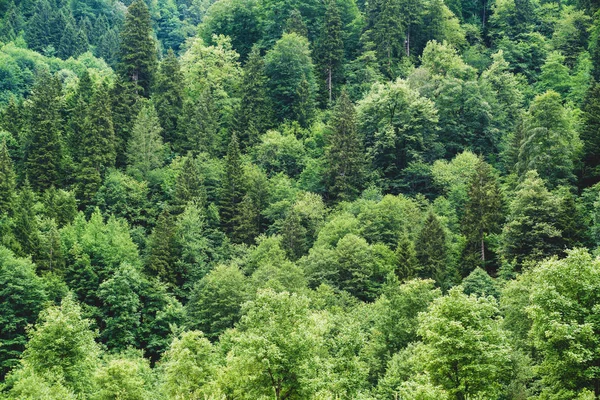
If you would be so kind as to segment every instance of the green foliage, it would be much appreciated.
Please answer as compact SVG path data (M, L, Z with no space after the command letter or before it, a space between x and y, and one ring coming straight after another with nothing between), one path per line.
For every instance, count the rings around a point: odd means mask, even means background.
M127 160L133 174L136 174L143 178L147 178L149 173L153 170L162 166L164 146L161 135L162 131L157 113L153 105L150 102L142 107L136 119L131 132L131 136L127 145Z

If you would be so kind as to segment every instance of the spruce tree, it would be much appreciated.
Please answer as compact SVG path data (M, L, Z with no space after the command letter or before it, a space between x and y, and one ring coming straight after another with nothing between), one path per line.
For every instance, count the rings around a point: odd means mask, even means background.
M151 276L156 276L164 282L175 284L176 278L174 270L177 259L176 250L177 245L175 234L175 222L173 217L166 209L160 215L149 239L148 248L147 270Z
M31 100L31 111L29 123L29 142L26 161L26 172L32 186L35 190L42 191L53 186L59 186L62 159L61 140L61 125L60 104L61 84L58 78L43 69L36 79Z
M396 250L397 266L395 270L396 276L401 280L406 280L414 278L417 274L419 269L416 250L414 242L406 234L401 237Z
M73 159L76 163L80 163L83 149L81 145L85 132L85 124L91 99L94 92L94 86L89 71L85 69L79 80L78 86L75 95L71 98L70 103L67 108L69 112L69 118L67 126L68 132L68 144L70 148L70 153Z
M28 181L26 180L19 194L18 201L19 207L16 209L14 217L13 234L19 246L18 254L22 256L28 256L36 254L39 243L39 232L35 210L35 195L31 188Z
M358 132L356 125L356 115L354 106L344 90L338 100L330 121L330 127L331 133L328 139L328 145L326 152L327 178L328 194L335 200L354 200L364 186L366 162L363 141Z
M313 119L315 112L314 98L308 80L304 76L296 89L296 101L293 105L292 109L293 111L293 118L304 128L308 128Z
M250 147L258 142L258 137L273 126L273 110L271 100L268 94L267 87L267 79L265 72L264 60L261 56L259 47L256 44L251 51L244 67L240 106L237 112L235 129L239 139L241 149Z
M144 178L147 178L149 172L161 166L163 161L164 154L164 147L161 134L162 130L156 111L152 103L148 103L143 106L138 115L134 124L127 148L127 159L130 170Z
M463 233L467 239L465 258L466 268L463 273L466 277L476 265L485 268L490 258L486 251L486 239L489 235L500 233L503 218L502 199L500 189L491 167L481 159L471 179L468 190L468 200L466 204L463 219L461 225Z
M52 36L50 26L50 21L54 20L52 9L48 0L37 0L34 13L27 23L25 31L25 38L30 49L42 53L48 46L52 44L51 39Z
M317 41L315 54L320 77L321 95L325 94L322 99L328 99L328 103L332 102L334 92L340 80L344 54L344 44L342 38L342 23L336 0L328 0L320 39Z
M114 167L115 163L116 154L114 146L115 142L115 137L110 106L110 100L106 86L102 85L94 94L91 101L84 124L84 133L81 139L81 159L77 179L79 188L78 191L79 197L84 205L89 203L99 188L104 174L108 168Z
M221 224L226 233L230 235L234 232L236 224L236 220L240 214L240 206L244 196L243 169L237 136L233 134L230 141L225 159L225 172L221 189L220 206Z
M419 233L416 246L417 248L417 257L420 267L420 277L434 279L439 286L445 287L447 283L448 273L447 263L448 259L447 255L446 236L444 229L436 215L432 212L429 212Z
M156 82L154 90L153 99L163 132L164 141L171 144L178 151L181 147L177 136L178 128L177 123L182 112L183 108L183 87L184 89L183 77L178 59L172 49L169 49L166 58L161 62L159 71L156 76Z
M189 152L184 161L182 167L177 177L173 202L173 214L177 215L182 212L188 203L192 202L192 201L199 205L204 205L206 201L206 195L203 183L203 179L200 173L197 161Z
M123 28L121 31L120 52L120 58L118 70L125 81L132 82L140 87L140 94L145 97L149 97L154 74L157 62L157 51L156 44L152 36L152 28L150 14L147 6L144 0L134 0L128 8Z
M0 218L4 215L12 214L15 198L15 189L16 185L15 180L15 173L13 169L13 164L7 148L6 140L1 140L0 143Z
M596 83L590 87L588 91L582 107L582 128L580 136L583 143L583 171L582 175L584 186L590 186L600 181L600 84Z
M111 93L112 103L113 125L115 131L116 141L116 163L118 167L124 167L127 162L127 145L129 141L134 122L139 111L141 102L140 103L135 84L118 76Z

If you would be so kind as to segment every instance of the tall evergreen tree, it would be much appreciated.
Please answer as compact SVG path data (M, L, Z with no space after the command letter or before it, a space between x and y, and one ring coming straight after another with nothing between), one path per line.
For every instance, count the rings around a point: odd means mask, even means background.
M364 186L366 162L363 141L358 132L356 124L356 115L354 107L347 93L343 91L338 100L330 121L331 134L328 139L328 146L326 151L327 177L328 193L334 200L353 200Z
M157 113L154 107L150 102L143 106L138 115L134 124L127 148L127 158L130 169L145 178L151 170L158 168L162 165L164 153L164 147L161 134L162 130Z
M139 111L141 102L134 83L118 76L111 92L112 104L113 123L116 139L116 163L118 167L124 167L127 162L127 146L131 136L132 128Z
M25 38L30 49L43 53L52 42L50 41L52 36L50 23L54 18L51 6L48 0L37 0L34 13L27 23L25 31Z
M235 231L236 220L240 214L240 206L244 196L244 190L243 173L241 157L238 140L235 134L233 134L230 141L225 159L225 168L223 182L221 189L221 200L220 205L221 223L226 233L231 234Z
M430 278L435 280L437 284L443 287L447 285L447 280L449 273L447 264L448 260L447 254L446 235L445 231L438 218L433 212L429 212L419 233L417 241L417 257L421 270L419 274L421 278Z
M183 109L183 75L181 71L179 62L173 50L169 49L167 55L160 65L160 68L156 76L156 81L154 90L153 99L163 132L164 141L171 144L175 150L180 150L177 136L178 128L177 123Z
M468 197L461 226L463 233L466 237L468 242L465 251L465 259L468 269L462 272L465 276L476 266L486 267L486 262L490 263L489 256L486 252L486 238L491 234L500 233L503 216L502 209L502 200L499 186L493 173L491 166L482 160L480 160L472 177L468 190Z
M403 235L398 243L397 249L396 250L397 266L395 270L398 279L405 280L411 279L415 277L419 269L417 255L414 242L407 235Z
M38 74L33 90L28 133L29 139L26 163L26 171L33 188L40 191L59 185L62 163L61 128L62 124L60 110L61 83L57 77L53 76L45 70Z
M79 189L78 191L83 204L88 204L100 186L103 177L106 170L115 165L116 152L114 147L115 141L115 136L113 127L109 96L107 87L103 85L93 95L84 125L84 133L80 144L81 148L81 159L78 176Z
M85 133L85 124L92 97L94 93L94 86L88 70L86 69L81 75L75 95L73 96L67 109L69 112L69 118L67 126L68 132L68 144L70 149L70 153L74 161L78 163L81 162L82 148L81 144Z
M244 66L243 79L241 89L241 99L239 108L236 117L236 125L235 129L238 135L241 148L250 147L257 143L259 135L264 133L273 126L273 107L267 89L267 78L265 74L265 67L263 58L261 57L259 48L256 44L252 49Z
M203 180L196 160L190 152L185 158L181 169L177 177L173 202L173 213L178 214L182 212L188 203L193 201L199 205L204 205L206 201L206 194L203 184Z
M582 177L586 186L591 185L600 181L600 84L596 83L590 87L588 91L582 107L582 127L580 137L583 143L583 170Z
M15 179L15 173L13 169L13 164L8 151L6 140L1 140L0 143L0 219L3 215L12 213L15 199L15 190L16 186Z
M172 215L166 210L160 214L155 227L149 239L148 249L147 270L152 276L156 276L166 283L176 284L175 265L177 260L176 251L177 244L175 234L175 221Z
M18 199L19 206L15 213L13 231L14 236L20 248L17 253L22 256L29 256L36 253L39 243L39 231L37 223L35 208L35 195L30 186L28 181L26 180L21 189Z
M341 77L341 68L343 64L344 52L344 44L342 38L342 23L336 0L328 0L322 29L321 30L321 36L317 42L315 52L320 78L320 83L323 100L327 99L330 104L332 101L334 92Z
M123 28L121 32L119 71L120 75L127 81L132 82L140 87L140 95L147 97L150 95L151 86L157 63L157 49L155 41L152 36L152 28L150 14L147 6L144 0L134 0L128 8Z

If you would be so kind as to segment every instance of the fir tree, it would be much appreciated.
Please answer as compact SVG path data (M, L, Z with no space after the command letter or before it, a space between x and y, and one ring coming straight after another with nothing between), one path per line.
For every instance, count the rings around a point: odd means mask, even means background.
M244 191L243 172L241 158L238 141L235 133L231 138L225 160L225 173L221 190L221 201L220 206L221 224L226 233L230 235L235 231L236 220L240 214L240 205L244 196Z
M165 210L160 215L149 239L148 250L147 270L151 276L156 276L166 283L176 284L176 276L174 276L174 270L177 259L175 251L177 247L175 233L175 222L173 217L169 212Z
M60 104L61 84L57 77L51 75L45 69L38 75L31 100L31 111L29 123L29 144L27 152L26 171L34 190L42 191L53 186L59 186L62 159L61 142L61 125Z
M13 234L20 248L17 253L22 256L27 256L36 254L39 243L39 230L37 224L35 209L35 196L28 181L26 180L20 192L18 199L19 206L16 210L14 218Z
M481 159L476 168L475 172L471 179L468 190L468 197L461 226L464 234L467 238L466 259L468 266L467 270L463 271L465 275L471 272L474 266L480 266L485 268L490 257L486 252L486 239L489 235L499 233L501 229L501 225L503 217L502 208L502 200L499 186L494 175L491 167Z
M179 62L172 49L169 49L166 58L161 62L159 72L157 73L153 99L163 132L163 138L166 143L171 143L178 151L180 148L177 135L178 129L177 123L183 110L183 76L181 72Z
M284 29L284 33L296 33L296 34L304 37L308 37L308 31L307 27L299 10L297 9L293 9L285 23Z
M51 6L48 0L37 0L34 13L27 23L25 31L25 38L29 48L38 52L42 53L48 46L52 44L51 39L52 36L50 26L50 22L54 19Z
M68 120L69 139L68 143L70 148L70 153L75 162L80 163L83 149L81 145L85 134L85 125L90 102L94 93L94 86L89 71L85 69L79 80L77 91L71 100L70 106L68 107L70 119Z
M157 54L156 44L152 36L152 30L150 14L146 3L142 0L134 0L128 8L123 28L121 32L119 71L120 75L128 82L132 82L141 88L141 95L147 97L149 96L154 73L156 68L157 60Z
M130 169L145 178L147 177L149 172L161 166L163 161L163 153L164 147L161 134L162 130L155 108L151 103L147 103L141 109L137 117L128 143L127 152L127 158Z
M582 120L583 122L580 137L583 143L583 174L584 183L588 186L600 181L600 84L596 83L590 87L588 91L582 107Z
M296 101L292 106L294 119L304 128L307 128L311 123L315 113L315 107L313 95L310 88L310 85L306 77L302 78L296 91Z
M84 125L84 134L80 143L81 149L81 156L80 169L78 177L79 189L79 196L85 206L93 197L100 186L103 177L106 170L114 166L116 154L114 146L115 141L115 137L110 106L110 100L107 89L103 84L94 94L91 101Z
M328 193L335 200L353 200L358 195L364 184L366 163L363 142L357 130L356 123L356 115L354 107L345 90L338 100L330 121L331 133L328 140L328 146L326 152Z
M256 144L258 140L258 136L264 133L273 126L273 113L272 104L267 89L267 78L265 74L264 63L263 58L261 57L259 48L256 44L251 51L244 67L244 74L241 89L241 99L236 118L236 131L238 135L241 148L246 148Z
M178 175L175 187L175 192L173 202L173 214L177 215L182 212L187 204L193 201L200 206L206 203L206 195L203 184L203 179L200 173L197 161L190 153L184 160L181 170Z
M131 133L135 119L138 114L140 105L139 98L134 84L118 76L111 93L112 103L113 125L116 138L116 165L119 167L125 167L127 160L127 146L130 139Z
M403 235L398 243L397 249L396 250L397 266L395 270L397 278L404 281L415 277L419 269L417 257L417 254L414 243L407 235Z
M1 140L0 143L0 219L3 215L12 213L15 199L15 190L16 186L15 179L15 173L13 169L13 164L7 148L6 140Z
M417 240L417 257L421 269L420 278L430 278L435 280L437 284L443 287L448 283L447 257L446 234L439 220L433 212L429 212L426 218Z
M321 37L317 42L316 52L316 58L321 80L321 92L326 94L329 103L333 102L334 84L338 84L340 80L341 68L343 64L344 50L344 46L342 38L342 23L337 4L335 0L328 0L326 7L325 18L323 25Z

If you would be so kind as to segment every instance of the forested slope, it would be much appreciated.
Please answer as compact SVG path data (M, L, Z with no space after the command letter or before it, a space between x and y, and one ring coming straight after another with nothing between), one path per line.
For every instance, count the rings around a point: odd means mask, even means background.
M136 0L124 3L110 0L0 0L0 399L309 399L416 400L529 399L560 400L600 398L600 54L600 3L594 0L216 0Z

